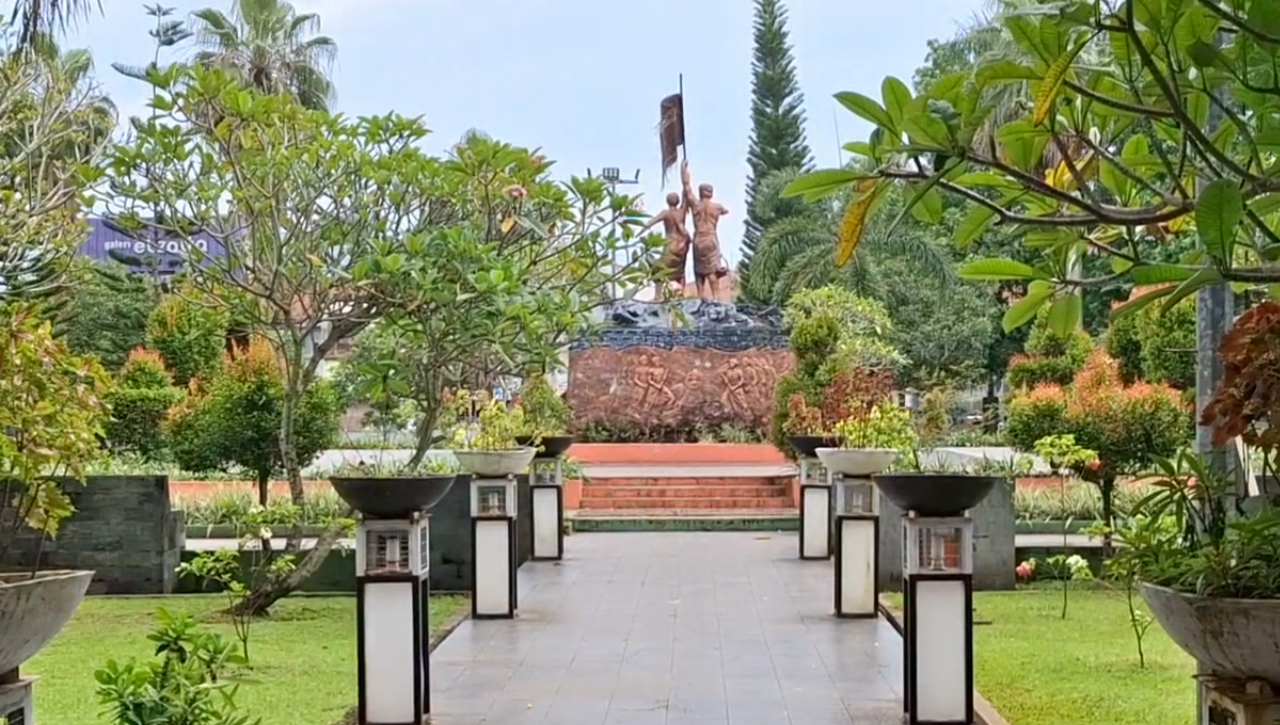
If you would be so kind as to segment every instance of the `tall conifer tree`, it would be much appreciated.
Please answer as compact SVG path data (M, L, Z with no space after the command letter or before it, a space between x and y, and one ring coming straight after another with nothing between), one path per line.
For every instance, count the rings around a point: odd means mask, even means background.
M747 212L739 273L739 288L745 289L744 281L750 275L750 264L764 227L760 212L753 203L760 184L769 173L787 169L810 170L814 162L805 138L804 127L803 96L798 85L786 21L786 10L780 0L755 0L752 120L753 126L747 160L751 171L746 190ZM771 224L804 209L798 199L784 200L795 209L773 209L767 215Z

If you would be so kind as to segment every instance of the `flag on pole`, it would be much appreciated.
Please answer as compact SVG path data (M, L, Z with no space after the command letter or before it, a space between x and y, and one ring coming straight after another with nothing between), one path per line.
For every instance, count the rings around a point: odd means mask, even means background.
M685 146L685 131L682 82L680 92L666 97L661 101L659 131L662 159L662 178L664 187L668 171L676 162L678 158L678 148Z

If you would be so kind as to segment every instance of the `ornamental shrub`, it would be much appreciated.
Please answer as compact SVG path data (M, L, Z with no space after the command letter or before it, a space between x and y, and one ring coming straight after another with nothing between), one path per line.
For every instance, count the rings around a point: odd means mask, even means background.
M182 468L195 471L215 470L238 466L252 473L259 486L259 501L265 505L268 483L283 467L280 439L283 417L284 385L281 367L277 357L265 341L254 338L244 350L228 355L225 362L205 385L195 385L188 399L174 410L168 425L174 457ZM326 381L316 381L305 393L294 419L298 461L305 466L332 444L337 435L341 411L337 393Z
M146 457L154 457L166 448L164 425L171 408L183 398L183 392L172 384L172 380L161 358L156 352L137 347L129 355L118 376L117 386L106 394L105 401L112 414L105 427L105 436L108 446L114 451L138 453Z
M1044 384L1018 394L1010 401L1006 437L1012 445L1027 451L1033 450L1037 441L1053 435L1071 435L1080 447L1097 451L1098 461L1085 472L1083 477L1098 486L1101 494L1104 521L1112 521L1114 486L1118 477L1140 473L1153 458L1171 456L1184 445L1192 434L1191 410L1178 391L1167 385L1138 382L1128 386L1123 383L1118 362L1099 348L1091 354L1082 368L1067 387Z
M1049 328L1046 309L1037 316L1025 346L1025 354L1010 358L1007 375L1010 386L1016 390L1030 389L1042 383L1068 385L1087 360L1094 346L1093 341L1085 331L1077 329L1065 336L1056 333Z
M193 379L207 376L217 369L223 360L229 323L226 313L215 307L201 304L195 290L185 290L165 297L148 318L146 336L147 346L159 352L176 385L184 387Z

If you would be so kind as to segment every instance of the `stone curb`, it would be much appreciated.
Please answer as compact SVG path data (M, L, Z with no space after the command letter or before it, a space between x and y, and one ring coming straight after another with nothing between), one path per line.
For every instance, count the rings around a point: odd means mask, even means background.
M974 713L976 725L1009 725L1008 721L1004 719L988 701L974 689ZM902 637L903 627L901 623L904 618L903 613L893 609L881 599L879 605L879 611L898 634Z

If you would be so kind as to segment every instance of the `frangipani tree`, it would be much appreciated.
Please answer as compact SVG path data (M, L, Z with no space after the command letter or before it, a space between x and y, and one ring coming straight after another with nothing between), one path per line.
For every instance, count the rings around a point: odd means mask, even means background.
M233 76L217 69L175 66L150 73L156 88L154 117L136 122L136 140L117 146L112 155L112 205L121 225L152 228L179 242L191 260L190 280L205 303L220 306L273 346L283 369L281 459L296 506L304 502L295 418L326 357L337 345L395 308L394 288L386 282L410 261L431 254L431 233L455 218L457 203L441 176L441 162L416 146L428 131L416 120L393 115L354 119L305 108L289 95L267 95L242 87ZM289 574L269 581L245 605L259 611L294 589L314 571L342 530L334 526ZM285 553L300 551L301 527L293 527Z
M796 180L787 193L813 199L852 186L857 194L846 209L836 252L837 264L847 263L891 185L906 184L913 190L909 211L927 219L941 212L940 194L952 194L972 204L954 239L964 248L995 224L1015 226L1039 260L1030 264L1007 259L979 259L966 264L961 275L974 279L1024 282L1026 294L1008 309L1003 324L1009 330L1029 322L1046 305L1053 328L1063 331L1080 323L1082 288L1121 280L1152 289L1119 309L1129 312L1159 299L1168 308L1207 285L1230 283L1243 287L1280 284L1280 35L1280 4L1270 0L1082 0L1042 3L1002 19L1024 58L996 57L936 80L918 97L895 77L884 80L879 100L857 93L838 93L837 101L875 126L869 139L846 148L871 160L871 173L843 169L821 170ZM1021 114L985 134L994 110L991 88L1029 83L1032 97ZM1197 233L1201 243L1195 251L1171 258L1165 244L1172 235ZM1109 273L1086 277L1079 261L1084 254L1104 255L1112 263Z
M444 404L445 389L485 387L499 376L519 376L558 365L561 348L590 329L592 311L608 301L607 291L614 286L635 288L647 283L654 239L637 236L645 220L638 208L638 198L613 194L602 180L575 178L563 183L550 178L551 163L538 153L469 133L442 164L441 178L459 204L453 225L427 237L428 254L410 257L392 277L400 304L377 333L363 338L380 363L366 366L361 377L378 389L398 380L400 397L410 399L417 408L418 443L415 460L420 460L432 443Z

